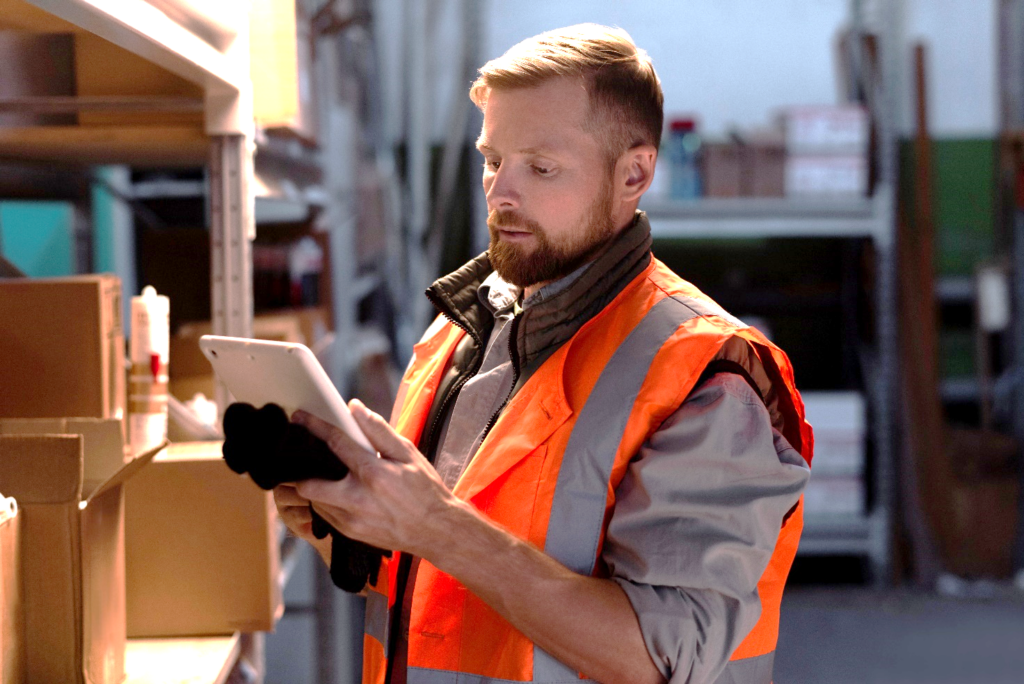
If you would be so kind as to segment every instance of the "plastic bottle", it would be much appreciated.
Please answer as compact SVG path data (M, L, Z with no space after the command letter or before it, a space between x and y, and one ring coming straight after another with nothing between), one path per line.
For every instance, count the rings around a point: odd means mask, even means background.
M696 130L696 122L691 118L680 118L670 121L669 135L666 144L669 162L670 176L670 198L681 200L690 200L698 198L703 194L699 168L699 158L701 139Z
M158 295L152 286L143 288L142 295L131 298L131 323L130 356L132 364L130 376L129 401L129 438L132 456L137 456L161 444L167 438L168 420L169 297Z

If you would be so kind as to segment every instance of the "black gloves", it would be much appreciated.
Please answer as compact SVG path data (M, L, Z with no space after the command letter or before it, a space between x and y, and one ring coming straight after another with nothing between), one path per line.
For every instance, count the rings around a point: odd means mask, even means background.
M247 473L261 489L270 490L279 485L313 478L336 481L346 477L348 469L329 448L326 443L303 426L291 423L282 408L274 404L269 404L258 410L249 404L234 403L226 410L223 421L225 437L223 456L228 466L237 473ZM330 574L335 585L348 592L359 592L369 582L375 584L381 558L391 553L343 536L311 508L313 533L317 540L332 535Z

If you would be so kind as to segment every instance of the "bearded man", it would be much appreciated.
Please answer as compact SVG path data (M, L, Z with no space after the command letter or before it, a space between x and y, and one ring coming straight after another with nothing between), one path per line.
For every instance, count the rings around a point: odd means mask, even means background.
M379 454L366 453L340 431L304 413L294 418L328 443L351 473L339 482L311 480L275 489L279 509L290 529L309 539L309 505L345 535L394 552L367 592L364 683L577 682L583 677L604 682L770 683L782 592L802 528L800 495L808 477L813 443L788 360L780 350L652 257L648 218L636 208L653 177L663 119L661 86L647 55L621 30L584 24L530 38L483 67L470 95L485 116L480 137L491 249L427 290L440 315L414 350L389 424L353 399L352 413Z

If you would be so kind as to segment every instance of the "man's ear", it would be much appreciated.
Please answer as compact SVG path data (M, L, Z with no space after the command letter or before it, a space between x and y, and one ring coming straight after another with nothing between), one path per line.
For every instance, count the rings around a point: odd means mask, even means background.
M620 157L616 176L619 180L620 201L630 203L637 202L650 186L653 178L657 156L657 150L653 145L641 144L629 149Z

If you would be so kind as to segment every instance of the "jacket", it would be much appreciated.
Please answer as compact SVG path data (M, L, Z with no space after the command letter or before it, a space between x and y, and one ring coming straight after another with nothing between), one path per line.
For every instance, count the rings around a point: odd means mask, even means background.
M811 459L812 439L785 355L755 331L747 328L650 256L646 231L633 231L634 247L610 269L624 284L608 292L608 301L584 302L583 325L569 329L565 341L549 331L547 340L516 334L512 351L523 367L533 369L493 422L477 454L453 491L515 534L531 542L579 573L608 576L599 560L615 490L641 446L683 402L712 361L726 359L738 367L768 407L772 422L808 463ZM470 681L577 681L578 675L545 654L450 577L423 562L415 589L410 632L408 681ZM397 430L429 453L445 406L473 372L485 329L465 300L490 269L484 256L432 289L432 297L446 317L419 343L403 381L392 420ZM799 503L784 520L774 522L780 531L775 550L757 585L763 608L759 622L740 644L720 681L769 681L783 584L793 558L802 523ZM400 561L386 561L368 601L364 659L364 682L383 682Z

